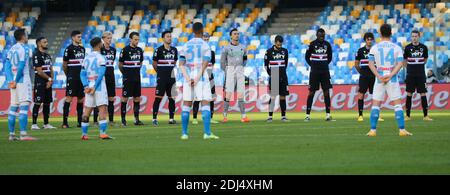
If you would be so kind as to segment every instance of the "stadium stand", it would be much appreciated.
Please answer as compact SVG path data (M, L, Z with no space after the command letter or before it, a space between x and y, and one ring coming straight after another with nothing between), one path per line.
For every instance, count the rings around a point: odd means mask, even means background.
M211 48L216 51L216 59L220 59L220 52L221 48L229 43L229 36L228 32L233 28L238 28L240 32L244 32L242 38L242 43L248 45L249 55L249 59L254 59L256 54L264 55L264 51L258 49L260 42L257 36L254 36L268 18L278 2L277 0L263 1L254 0L243 3L234 4L225 2L221 4L204 4L201 9L194 8L197 5L183 4L179 1L169 5L157 2L129 1L114 1L101 0L97 4L88 23L83 33L83 43L95 36L100 36L105 31L111 31L113 34L114 45L117 49L117 55L119 55L122 48L129 43L128 36L130 32L140 32L140 40L139 47L143 48L144 52L144 65L141 70L142 87L151 87L156 85L156 73L151 65L152 56L155 49L162 44L161 33L165 30L173 30L173 45L179 48L188 40L193 37L192 30L192 23L197 21L205 24L205 31L212 35L210 43ZM55 67L61 67L64 48L70 44L69 37L64 43L56 60ZM218 77L216 85L221 86L223 83L223 73L220 69L220 64L216 64L214 70L214 74ZM56 78L56 88L65 85L65 77L61 71ZM122 75L116 65L115 74L118 87L122 86ZM249 66L247 72L255 72L256 64L252 63L253 66ZM83 44L89 53L91 47L87 44ZM177 72L177 81L181 80L181 73ZM266 42L270 45L270 41L267 38ZM257 74L253 74L254 78L257 79ZM182 85L179 81L177 85ZM115 61L118 62L118 56Z
M87 43L92 37L99 36L105 31L113 31L113 44L118 50L118 54L128 43L127 35L131 32L139 32L141 36L139 45L144 51L145 60L141 73L143 87L152 87L156 85L156 74L151 65L151 58L154 51L162 42L159 34L165 30L173 30L173 45L179 48L192 37L192 22L200 21L205 25L205 31L211 34L210 45L216 53L216 64L213 71L216 77L215 81L217 86L222 86L224 77L219 63L221 48L229 43L229 31L233 28L237 28L241 33L241 43L248 45L248 61L245 73L251 83L267 83L268 76L263 67L263 60L266 49L272 46L273 34L258 34L274 12L281 11L278 0L252 0L236 1L226 0L213 3L197 4L192 0L185 1L177 0L169 2L149 1L99 0L83 32L83 44L89 53L91 48ZM404 1L396 1L395 5L388 1L379 1L375 4L370 4L365 1L340 1L331 2L321 10L311 26L304 32L293 33L289 32L282 34L285 40L284 45L289 51L288 77L290 84L307 84L309 79L309 67L306 63L304 57L308 44L315 39L315 31L319 28L324 28L327 34L325 39L332 44L334 54L330 69L333 84L354 84L358 82L359 75L354 67L354 54L363 44L362 35L366 32L374 32L377 41L380 37L377 31L381 24L386 23L393 25L393 40L403 47L410 41L409 34L414 29L420 30L423 34L420 41L429 47L430 56L436 55L437 68L442 68L449 64L450 50L449 38L450 32L449 24L450 20L449 14L443 15L443 22L437 24L436 42L433 41L433 28L432 21L449 9L450 3L422 1L415 3L408 3ZM40 7L24 8L19 6L7 12L0 13L0 26L2 30L0 37L0 51L3 55L3 59L8 47L12 45L14 41L10 34L16 28L24 25L29 33L40 15ZM62 55L65 47L71 43L68 37L58 52L54 65L59 69L62 65ZM65 74L61 71L56 71L55 88L65 87ZM122 76L116 65L116 83L119 88L122 84ZM431 56L426 65L428 69L433 68L434 60ZM0 87L5 89L4 76L0 76ZM181 80L181 73L176 71L177 81ZM400 75L405 76L405 71L401 70ZM435 52L433 44L437 46ZM2 69L0 60L0 74ZM176 82L180 86L182 82Z
M15 30L19 28L24 28L29 36L35 26L38 19L41 14L41 8L38 4L34 5L25 5L22 3L0 2L0 7L2 8L0 12L0 88L3 89L7 88L7 84L5 82L6 78L5 77L3 64L5 60L7 52L11 46L15 44L14 36L13 35ZM30 38L29 43L30 45L35 46L35 40Z

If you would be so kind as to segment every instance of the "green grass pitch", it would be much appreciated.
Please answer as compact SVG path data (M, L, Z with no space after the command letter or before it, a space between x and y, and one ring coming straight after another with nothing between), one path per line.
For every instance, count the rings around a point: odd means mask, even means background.
M80 141L81 130L77 128L50 130L32 131L31 134L40 140L33 142L7 142L7 122L5 118L0 118L0 174L182 174L450 174L450 111L431 111L431 115L435 120L431 122L422 121L421 110L413 111L413 120L406 122L407 129L415 135L411 137L399 137L396 123L393 117L393 111L388 110L381 113L386 122L379 122L378 137L366 137L365 133L369 130L369 114L366 110L365 122L356 122L356 111L333 111L335 122L324 122L324 113L316 112L312 114L312 122L303 122L304 113L288 113L290 123L281 123L279 113L274 114L274 123L265 123L266 113L249 114L251 122L247 124L240 123L238 114L231 114L229 124L212 124L213 132L221 138L217 140L202 140L202 123L195 126L190 124L190 139L186 141L180 140L181 129L180 118L176 117L178 124L172 127L167 124L167 115L160 115L160 127L151 126L150 116L143 117L146 126L140 127L133 126L108 128L108 133L117 139L106 141L98 139L98 128L90 126L90 141ZM51 124L60 126L61 118L50 118ZM71 117L71 125L75 127L75 119ZM215 119L222 119L221 114L216 114ZM128 116L129 124L133 117ZM40 115L39 122L40 126L42 120ZM117 122L119 117L115 116Z

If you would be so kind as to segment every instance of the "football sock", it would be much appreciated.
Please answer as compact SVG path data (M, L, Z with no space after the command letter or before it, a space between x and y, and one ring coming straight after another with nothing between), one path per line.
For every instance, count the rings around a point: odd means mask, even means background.
M157 119L157 117L159 110L161 99L162 98L157 98L159 97L155 98L153 105L153 119Z
M15 130L16 116L17 112L19 108L18 106L10 106L9 112L8 115L8 124L9 132L10 134L14 134Z
M39 109L41 104L35 103L33 107L32 114L32 124L37 124L37 120L39 112Z
M197 119L197 116L198 114L200 101L194 101L193 106L193 118L196 119Z
M424 117L428 116L428 104L427 97L425 96L421 96L421 102L423 111Z
M211 135L211 131L210 126L211 117L210 106L208 105L204 106L202 106L202 117L204 125L204 133L207 135Z
M401 105L399 104L400 105L395 105L394 108L395 112L395 116L398 126L399 129L401 130L405 129L404 116L403 110Z
M169 104L168 103L169 113L169 118L172 119L174 118L175 111L176 109L175 100L172 98L168 98Z
M371 114L370 119L371 128L372 130L376 130L377 126L377 124L380 112L380 108L376 106L372 106Z
M410 116L411 109L412 103L412 96L407 96L406 99L406 114L409 118Z
M43 111L44 123L45 125L49 124L50 107L50 104L43 104Z
M191 108L187 106L184 106L183 104L182 109L181 117L182 121L182 133L183 135L187 135L188 133L188 127L190 111Z

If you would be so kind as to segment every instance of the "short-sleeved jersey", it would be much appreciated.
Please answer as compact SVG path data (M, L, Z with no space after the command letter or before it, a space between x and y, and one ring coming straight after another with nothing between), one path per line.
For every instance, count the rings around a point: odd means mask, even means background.
M37 49L36 49L34 53L33 54L32 60L34 68L37 69L35 68L41 67L43 72L47 74L49 77L51 76L52 62L51 56L48 53L42 52ZM45 79L38 75L38 73L36 69L35 71L35 83L41 83L43 84L47 82L48 80Z
M203 39L199 38L194 38L190 40L181 48L180 53L180 61L185 61L186 70L192 79L196 78L201 72L202 67L202 63L205 61L210 62L211 58L211 50L209 46ZM204 74L202 78L206 80L209 78L204 76L207 74Z
M360 75L363 76L370 77L374 77L374 75L370 69L368 65L369 63L369 55L370 49L369 49L365 46L363 47L362 47L358 50L356 55L355 58L357 60L360 62L359 65L361 69L362 74Z
M331 63L332 59L332 48L329 42L325 41L313 40L310 44L305 54L305 59L308 64L311 68L311 72L319 72L317 73L325 72L329 72L329 64Z
M382 75L386 75L390 74L398 63L403 61L403 52L401 48L401 47L390 41L383 41L373 46L370 50L369 57L369 61L374 63L377 64L377 69L379 74ZM398 82L398 76L396 75L394 76L393 76L390 82Z
M101 66L105 67L107 63L107 61L105 57L98 52L97 51L93 51L87 55L83 63L82 68L86 71L86 75L88 83L88 87L92 88L94 87L98 77L103 75L103 77L100 84L96 90L97 91L107 90L106 89L106 83L104 75L101 74L101 70L100 68Z
M170 78L174 67L175 67L176 63L178 59L178 52L176 48L174 47L170 47L170 49L166 49L163 44L162 46L158 47L154 53L153 56L153 61L157 63L157 75L160 76Z
M67 62L68 70L67 78L73 80L80 80L80 73L82 64L85 57L85 48L79 45L77 46L76 47L73 43L66 48L64 53L63 60Z
M425 68L426 60L428 57L428 48L423 44L419 43L419 45L414 45L411 43L406 46L404 52L404 59L406 60L407 64L407 75L420 76L426 77L425 76Z
M276 46L273 46L267 50L266 51L264 58L264 65L266 70L269 75L272 75L272 71L279 71L279 77L283 79L287 79L286 68L287 70L288 62L288 50L285 48L277 49Z
M123 78L129 80L136 81L140 81L140 70L142 65L143 59L144 61L143 50L139 47L132 47L129 45L122 50L118 61L123 63Z
M30 50L28 44L16 43L16 44L12 46L10 50L8 51L6 61L6 68L10 71L6 73L8 78L6 79L9 81L13 81L18 75L22 75L18 78L21 78L16 82L18 83L31 84L30 69L29 58L30 60ZM19 73L20 68L18 68L22 65L24 65L22 70L23 71Z
M114 71L114 64L116 56L116 50L114 47L110 47L107 49L104 47L102 47L101 50L101 54L105 57L106 61L106 72L105 76L109 79L115 80Z

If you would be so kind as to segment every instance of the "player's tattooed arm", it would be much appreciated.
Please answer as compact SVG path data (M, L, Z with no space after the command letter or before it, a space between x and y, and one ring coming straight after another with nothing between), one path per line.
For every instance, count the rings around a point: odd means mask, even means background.
M35 67L35 71L36 70L38 75L42 78L46 80L48 80L50 78L47 74L43 72L42 67Z
M51 77L47 75L47 74L43 72L42 67L42 66L44 63L44 61L40 59L37 55L33 55L33 61L32 59L33 65L33 66L35 70L36 71L38 76L45 80L47 80ZM54 68L50 67L51 75L53 75L53 69Z
M52 86L54 78L54 71L53 66L50 66L50 78L52 78L52 81L48 81L47 84L47 88L53 87Z
M42 67L35 67L36 70L38 75L42 78L46 80L47 80L46 88L50 88L51 87L53 83L52 81L48 81L49 77L50 78L47 74L46 75L44 71L42 71ZM53 75L53 70L52 68L51 75Z

